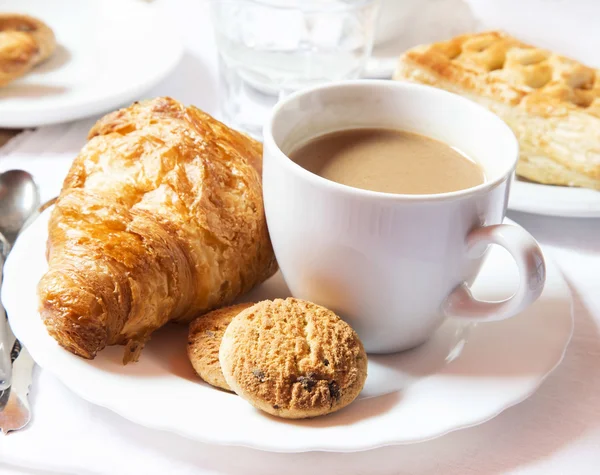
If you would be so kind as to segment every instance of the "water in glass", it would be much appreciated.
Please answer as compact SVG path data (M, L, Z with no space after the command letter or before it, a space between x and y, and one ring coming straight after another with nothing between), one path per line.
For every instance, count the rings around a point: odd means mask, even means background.
M256 137L260 137L262 127L270 110L277 100L291 92L326 82L359 77L369 57L373 40L373 29L377 14L378 0L240 0L234 1L218 0L212 3L213 21L219 53L222 92L221 97L221 108L226 122Z

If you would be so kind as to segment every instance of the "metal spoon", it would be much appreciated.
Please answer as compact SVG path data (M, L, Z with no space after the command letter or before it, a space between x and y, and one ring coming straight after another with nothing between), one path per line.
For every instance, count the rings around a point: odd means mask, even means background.
M28 217L36 211L40 201L37 187L32 177L28 172L21 170L11 170L0 174L0 253L1 257L0 270L3 266L5 259L19 232L25 223ZM11 386L12 366L10 354L12 348L12 341L9 344L7 324L4 307L0 303L0 390L4 390Z

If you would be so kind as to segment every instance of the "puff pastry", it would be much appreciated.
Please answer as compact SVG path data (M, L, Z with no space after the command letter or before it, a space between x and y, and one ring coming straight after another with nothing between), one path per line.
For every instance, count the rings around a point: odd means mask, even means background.
M521 152L516 174L527 179L542 183L600 189L600 71L581 64L574 60L526 44L501 32L462 35L448 41L417 47L406 52L399 60L394 79L412 81L442 88L467 97L489 108L507 122L519 139Z
M170 321L186 323L200 314L227 304L274 273L276 264L267 229L262 200L261 173L261 144L227 127L196 108L184 106L171 98L156 98L109 114L97 122L89 133L89 141L73 162L50 218L47 251L49 269L38 285L41 315L49 333L66 349L85 358L92 358L107 345L126 344L124 362L135 360L152 332Z
M56 42L53 31L43 22L35 18L26 15L10 14L0 14L0 86L4 86L15 79L24 75L35 66L50 57L55 50Z

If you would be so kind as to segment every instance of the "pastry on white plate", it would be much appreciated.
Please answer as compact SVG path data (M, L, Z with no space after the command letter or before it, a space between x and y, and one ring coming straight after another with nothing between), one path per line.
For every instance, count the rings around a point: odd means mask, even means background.
M14 80L29 72L33 67L49 58L56 49L56 41L55 36L51 28L39 19L25 15L6 13L0 13L0 86L4 86Z
M418 46L404 53L399 60L393 79L416 82L441 88L464 96L485 106L498 115L512 128L520 143L521 156L517 168L517 175L538 183L584 187L600 190L600 71L558 54L526 44L502 32L495 31L458 36L448 41Z

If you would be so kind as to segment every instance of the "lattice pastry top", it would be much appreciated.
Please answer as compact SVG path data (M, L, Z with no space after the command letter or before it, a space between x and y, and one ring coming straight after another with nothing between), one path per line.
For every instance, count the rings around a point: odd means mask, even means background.
M600 71L586 66L574 60L523 43L501 32L487 32L483 33L462 35L448 41L417 47L405 53L399 62L411 62L434 72L442 78L460 87L463 91L488 96L512 105L522 104L533 112L546 115L563 115L574 109L600 118Z

